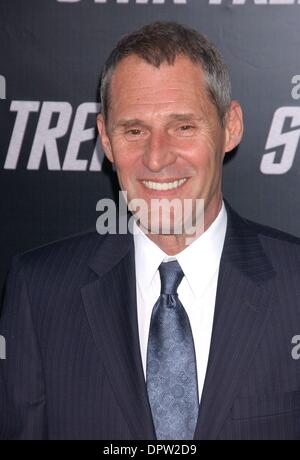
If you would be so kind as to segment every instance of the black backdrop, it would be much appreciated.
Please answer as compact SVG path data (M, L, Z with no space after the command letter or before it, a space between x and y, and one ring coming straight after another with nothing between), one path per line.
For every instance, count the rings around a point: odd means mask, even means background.
M1 240L0 287L4 280L12 255L19 252L94 226L97 218L96 203L100 198L112 196L115 185L109 166L103 157L95 137L96 90L102 65L111 48L121 35L153 20L176 20L199 30L209 36L220 49L230 67L234 97L239 99L244 108L246 131L242 144L226 163L224 169L224 194L236 209L245 216L300 236L300 196L299 192L300 148L299 144L300 130L300 5L297 0L100 0L0 0L0 168Z

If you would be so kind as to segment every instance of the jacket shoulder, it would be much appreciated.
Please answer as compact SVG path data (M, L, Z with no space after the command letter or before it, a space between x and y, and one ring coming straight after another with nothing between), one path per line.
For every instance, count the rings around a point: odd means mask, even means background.
M86 265L86 263L91 256L103 243L105 239L105 235L100 235L95 231L88 231L86 232L70 236L27 251L19 254L15 255L12 261L11 271L17 271L24 270L27 274L32 276L36 279L45 277L54 279L58 273L65 273L76 272L79 266L83 269Z
M238 234L242 237L246 237L250 235L256 236L263 242L269 242L270 244L287 245L287 246L300 247L300 238L286 232L267 225L261 224L250 219L246 218L235 211L225 199L225 203L228 217L228 226L233 230L236 235Z
M268 240L272 242L279 244L284 244L299 247L300 249L300 238L281 230L249 220L250 219L243 219L258 235L263 240Z
M251 234L255 236L260 243L262 250L268 258L274 268L278 273L283 272L289 267L296 273L296 272L300 274L300 238L272 227L258 223L248 219L243 219L244 225L247 229L247 234Z

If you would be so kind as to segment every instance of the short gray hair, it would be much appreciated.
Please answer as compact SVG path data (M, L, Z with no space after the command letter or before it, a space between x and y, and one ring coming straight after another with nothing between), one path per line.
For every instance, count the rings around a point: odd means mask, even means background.
M158 68L163 63L173 65L177 56L181 55L187 57L194 63L200 64L204 72L209 97L216 108L222 125L223 125L226 113L229 108L231 100L231 84L228 69L220 53L217 49L206 37L195 30L174 22L155 22L145 26L138 30L123 37L117 44L110 54L106 61L102 72L100 84L100 95L103 119L107 120L109 106L110 104L110 86L112 75L118 64L121 60L128 56L135 55L150 64Z

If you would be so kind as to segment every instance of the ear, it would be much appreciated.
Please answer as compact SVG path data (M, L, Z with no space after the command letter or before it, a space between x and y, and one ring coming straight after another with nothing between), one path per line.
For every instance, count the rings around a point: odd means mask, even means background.
M235 148L240 142L242 138L243 132L243 116L242 109L238 101L232 101L225 117L225 140L224 153L229 152Z
M99 134L99 136L101 140L102 147L105 154L109 161L113 163L114 162L113 157L111 145L109 137L107 131L104 119L102 114L97 115L97 126Z

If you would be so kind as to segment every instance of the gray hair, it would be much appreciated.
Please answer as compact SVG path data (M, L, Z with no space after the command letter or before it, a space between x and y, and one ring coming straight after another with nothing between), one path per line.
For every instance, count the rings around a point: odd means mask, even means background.
M100 93L102 112L104 118L107 122L108 111L110 103L110 86L112 75L118 64L121 60L128 56L135 55L150 64L158 68L163 62L173 66L176 56L181 55L187 57L194 63L200 64L204 72L209 97L216 108L222 125L223 125L226 113L229 108L231 100L231 84L228 69L220 53L212 43L203 35L197 31L174 22L155 22L145 26L138 30L123 37L112 51L107 59L102 72L100 84Z

